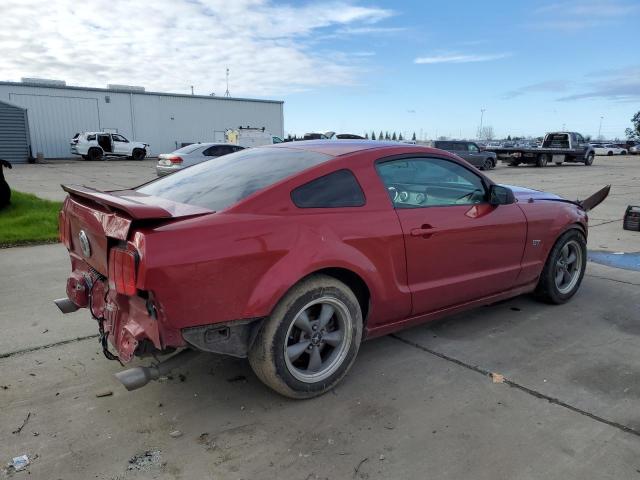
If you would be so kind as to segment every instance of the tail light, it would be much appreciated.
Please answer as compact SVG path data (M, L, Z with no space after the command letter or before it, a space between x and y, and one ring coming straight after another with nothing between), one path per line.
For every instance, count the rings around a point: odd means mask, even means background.
M137 255L134 251L124 248L115 247L110 250L109 259L109 270L108 274L109 280L109 289L115 289L117 293L125 295L132 296L136 294L136 259Z
M65 212L62 209L59 213L59 240L67 249L71 249L70 234L69 224L67 221L67 217Z
M172 164L180 164L184 161L183 160L180 156L174 156L176 155L168 157L168 159L171 163Z

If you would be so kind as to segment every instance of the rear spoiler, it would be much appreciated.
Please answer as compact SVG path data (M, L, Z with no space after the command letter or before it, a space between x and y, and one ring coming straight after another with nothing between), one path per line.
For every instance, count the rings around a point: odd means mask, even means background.
M582 208L586 211L592 210L594 208L604 201L610 193L611 185L607 185L592 195L583 200L578 202Z
M194 216L213 213L213 211L206 208L174 202L166 199L141 194L134 190L127 190L104 192L80 185L61 185L62 189L74 197L86 199L105 207L109 210L117 210L125 213L135 220L164 219Z
M574 201L561 198L540 198L530 199L529 202L538 201L552 201L565 203L569 203L575 205L581 208L585 211L590 211L604 201L609 194L611 185L607 185L592 195L583 200L578 200Z

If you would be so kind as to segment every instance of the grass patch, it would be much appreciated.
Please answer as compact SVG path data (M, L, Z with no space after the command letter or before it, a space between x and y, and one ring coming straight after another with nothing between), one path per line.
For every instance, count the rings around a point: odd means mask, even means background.
M33 195L12 190L11 205L0 211L0 247L37 243L46 243L58 241L58 214L63 203L41 199Z

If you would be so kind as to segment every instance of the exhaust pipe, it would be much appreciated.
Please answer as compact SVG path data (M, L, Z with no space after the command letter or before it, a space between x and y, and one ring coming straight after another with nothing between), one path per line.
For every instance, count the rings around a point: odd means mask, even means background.
M63 314L71 313L76 311L80 308L68 298L62 298L54 300L55 305L60 309Z
M128 369L114 374L117 380L121 382L128 391L131 391L143 387L152 380L156 380L162 376L166 375L172 370L191 360L199 354L198 350L186 349L163 361L146 367L141 366Z

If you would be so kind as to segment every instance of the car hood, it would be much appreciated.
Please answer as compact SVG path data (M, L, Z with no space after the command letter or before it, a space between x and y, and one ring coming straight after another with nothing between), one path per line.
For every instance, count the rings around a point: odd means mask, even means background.
M521 202L527 201L530 199L536 200L537 199L546 199L563 200L563 197L551 193L527 188L518 186L508 185L501 185L512 190L516 198Z

